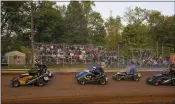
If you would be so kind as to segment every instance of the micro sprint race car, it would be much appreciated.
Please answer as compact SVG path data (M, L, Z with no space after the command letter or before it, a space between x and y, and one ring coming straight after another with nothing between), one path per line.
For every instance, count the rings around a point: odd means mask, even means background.
M99 84L104 85L108 82L108 78L106 77L106 73L102 73L98 75L94 75L91 71L92 70L85 70L81 72L75 74L75 78L76 78L78 83L83 85L87 83L90 83L95 84L95 83Z
M81 76L90 72L89 70L85 70L83 71L82 71L78 73L75 74L75 78L77 78Z
M112 78L115 80L119 80L117 81L124 80L130 80L139 81L141 77L141 74L139 73L131 74L127 74L129 73L125 70L123 71L117 72L117 73L112 75Z
M52 77L53 79L53 73L52 73L48 71L46 71L46 72L39 75L37 71L36 70L32 71L34 70L29 70L28 73L22 74L17 77L14 77L11 81L11 83L13 87L17 87L27 85L33 85L42 86L46 84Z
M170 75L168 72L162 71L162 73L160 74L155 75L151 77L149 77L146 79L146 83L149 84L156 85L154 86L161 85L171 85L175 86L175 77Z

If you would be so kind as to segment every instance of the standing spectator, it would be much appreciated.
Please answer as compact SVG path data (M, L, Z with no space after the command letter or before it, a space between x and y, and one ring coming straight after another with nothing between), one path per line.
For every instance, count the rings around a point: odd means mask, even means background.
M19 55L16 59L17 64L21 63L20 62L20 58Z
M155 67L158 67L158 64L156 60L154 58L153 63L154 68Z
M83 55L81 53L79 56L79 60L82 61L83 59Z
M29 58L27 53L26 58L26 64L29 64Z

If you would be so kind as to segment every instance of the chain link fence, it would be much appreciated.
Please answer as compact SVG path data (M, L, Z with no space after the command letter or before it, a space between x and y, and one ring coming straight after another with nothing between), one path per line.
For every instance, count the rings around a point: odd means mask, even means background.
M39 43L34 43L34 54L35 58L39 59L43 64L47 64L49 68L55 68L53 69L62 68L85 68L88 66L92 66L96 64L104 64L105 67L115 68L119 68L128 66L130 64L131 60L135 61L137 66L140 67L154 67L158 68L167 67L169 63L169 62L166 56L169 56L170 52L170 49L165 47L159 48L155 47L151 48L130 48L126 51L120 46L115 50L109 50L102 46L84 45L71 45L59 44ZM27 68L32 67L32 58L31 54L25 54L25 56L15 55L17 56L2 56L1 59L2 64L1 62L2 67L9 68Z

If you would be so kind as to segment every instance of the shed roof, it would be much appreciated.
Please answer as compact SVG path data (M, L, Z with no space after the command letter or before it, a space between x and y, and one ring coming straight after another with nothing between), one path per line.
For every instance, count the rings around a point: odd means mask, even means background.
M18 51L10 51L12 52L8 52L4 55L7 56L15 56L13 55L22 56L26 56L26 54Z

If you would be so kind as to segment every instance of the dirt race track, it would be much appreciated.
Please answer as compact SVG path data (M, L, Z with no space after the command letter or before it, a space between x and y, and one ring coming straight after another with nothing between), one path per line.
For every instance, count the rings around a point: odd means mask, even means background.
M154 75L158 73L159 72L141 72L141 73L143 77L138 82L130 81L114 81L111 77L112 73L107 73L109 80L108 84L106 85L95 85L91 84L83 85L79 85L76 81L74 77L74 74L57 74L47 85L42 87L32 86L22 86L17 88L13 88L10 83L11 78L18 75L15 74L13 75L2 75L2 104L36 104L49 104L53 103L60 104L70 104L74 103L79 104L83 104L87 103L94 104L119 104L117 103L126 104L175 104L175 86L156 86L145 84L145 81L146 77Z

